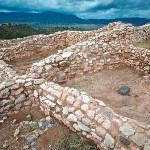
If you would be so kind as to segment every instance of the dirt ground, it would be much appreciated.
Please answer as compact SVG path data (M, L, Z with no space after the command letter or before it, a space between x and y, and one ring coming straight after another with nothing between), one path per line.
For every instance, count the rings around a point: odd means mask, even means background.
M8 147L4 149L11 150L22 150L24 145L26 144L26 139L21 136L24 133L20 132L19 137L17 142L14 136L14 134L16 129L20 123L27 120L26 118L29 113L32 117L32 121L37 121L43 118L45 118L45 115L42 113L44 112L39 111L39 108L33 108L27 111L21 111L19 114L13 115L6 120L3 124L0 124L0 150L4 150L3 146L2 146L6 140L8 144ZM59 139L62 135L66 133L70 133L70 131L67 127L60 123L55 120L54 126L49 128L46 132L38 137L36 143L36 150L56 150L56 146ZM16 119L16 122L14 123L11 122L15 119ZM29 150L31 149L30 147Z
M41 60L48 57L53 54L56 54L58 51L58 49L54 49L56 50L51 50L49 51L36 53L34 56L26 57L22 58L24 59L18 59L20 58L10 61L5 62L10 65L10 66L18 75L22 75L26 73L26 70L32 66L32 64Z
M81 91L85 91L91 95L92 96L104 102L115 111L115 112L128 117L135 119L139 121L145 121L149 123L150 123L150 79L145 80L141 74L134 70L129 68L119 68L121 69L111 70L104 70L98 73L96 73L91 76L87 75L80 78L75 78L67 81L66 83L62 84L63 87L67 86L76 88L80 90ZM11 62L12 67L17 73L21 75L24 74L27 69L28 68L35 62L39 60L40 60L40 54L37 54L37 57L33 58L29 58L23 61L19 60L15 62ZM129 95L127 96L123 96L118 94L117 92L118 88L123 85L126 85L130 87L131 91ZM58 52L54 51L50 54ZM42 58L45 56L41 56Z
M84 91L86 92L95 98L99 99L105 103L117 113L137 120L140 121L144 121L150 123L150 79L145 80L141 75L129 68L120 68L122 69L110 70L104 70L100 72L96 73L91 76L87 75L79 78L75 78L67 81L66 83L62 84L62 86L74 87L80 91ZM125 85L130 87L131 91L129 95L125 96L118 94L117 91L121 85Z

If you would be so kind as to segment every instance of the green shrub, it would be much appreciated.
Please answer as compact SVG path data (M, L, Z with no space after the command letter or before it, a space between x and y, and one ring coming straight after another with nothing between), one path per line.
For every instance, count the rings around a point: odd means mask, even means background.
M38 125L34 123L30 124L24 124L22 128L23 132L28 133L32 132L38 128Z
M60 137L56 147L57 147L57 150L96 150L98 149L94 146L88 143L87 140L84 139L74 134L65 134Z

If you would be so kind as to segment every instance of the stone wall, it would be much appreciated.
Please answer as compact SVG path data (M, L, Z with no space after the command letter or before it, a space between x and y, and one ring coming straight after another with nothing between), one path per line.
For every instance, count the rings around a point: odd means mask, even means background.
M73 131L89 139L94 141L100 149L109 150L107 149L123 150L134 149L139 150L143 149L148 150L150 145L149 135L150 129L150 125L143 122L138 122L135 120L116 114L112 109L108 107L101 101L91 97L91 96L84 92L80 92L76 89L66 87L64 88L52 82L48 82L43 79L35 79L24 77L20 78L17 78L15 82L11 81L4 82L0 84L0 91L1 103L0 101L1 108L2 122L10 115L18 112L23 109L27 109L32 106L33 107L38 105L47 117L51 114L61 122L62 122Z
M7 64L2 60L0 60L0 82L2 82L8 79L10 79L15 76L16 76L18 75L14 72L16 71L14 71L10 68L8 64Z
M27 37L22 39L12 40L6 40L1 42L0 45L0 58L6 61L16 61L19 59L25 59L29 57L36 56L36 54L42 54L46 57L49 52L52 51L66 48L67 47L80 41L83 41L89 38L90 37L94 36L94 32L72 32L66 31L62 32L58 32L53 34L47 35L42 35Z
M120 150L142 150L140 149L149 150L150 148L150 125L144 122L138 122L132 119L116 114L112 109L108 107L101 101L91 97L91 96L84 92L79 92L77 89L65 87L65 88L51 81L59 82L57 83L64 82L69 78L77 76L81 76L84 74L97 72L106 68L113 69L123 65L127 65L139 70L149 75L150 71L150 50L135 47L131 44L137 40L141 41L149 37L150 30L150 26L148 25L136 28L129 25L118 23L113 23L96 31L80 32L73 32L67 31L60 33L56 33L56 35L63 35L62 38L67 37L63 42L70 43L67 48L57 40L53 43L55 48L56 42L61 47L57 54L52 55L44 59L33 64L31 68L27 70L26 74L21 76L17 75L3 60L0 61L0 112L1 124L9 116L23 109L28 109L31 107L38 106L48 115L52 114L56 118L67 126L72 130L94 141L100 149L109 150L109 149ZM42 44L45 39L49 39L49 36L53 39L54 35L45 36L35 36L18 40L21 46L16 52L16 44L17 40L5 41L0 42L2 59L9 58L14 59L20 58L21 54L27 52L31 48L31 52L35 52L27 43L32 39L30 38L38 38L35 44L35 48L39 44L41 49L46 43ZM8 49L11 51L8 56L6 56Z
M31 107L39 106L39 99L36 99L38 98L34 96L34 90L38 84L44 81L45 80L39 79L41 80L34 80L25 76L26 77L16 77L15 80L9 80L9 79L3 82L1 82L0 87L0 123L3 123L7 117L8 117L19 112L19 111L24 109L28 109Z
M65 82L69 78L76 76L81 76L84 74L97 72L106 68L114 69L115 68L123 65L127 65L132 67L142 72L146 73L150 73L150 51L142 48L138 48L133 46L131 40L132 34L129 35L126 29L123 30L116 29L108 31L104 31L96 36L88 40L83 42L79 42L76 44L59 51L58 53L50 56L38 62L34 63L30 69L26 72L32 77L37 78L42 77L52 81L61 82Z
M6 40L0 41L0 59L2 59L8 62L11 61L16 61L19 59L25 59L29 57L34 57L38 54L44 55L44 57L52 53L49 52L51 51L63 49L69 46L86 41L92 38L93 37L98 36L103 33L108 31L109 32L113 30L117 32L124 32L129 40L128 42L142 41L143 40L150 36L150 32L149 25L147 25L140 27L134 27L130 25L126 24L118 23L112 23L98 30L90 31L70 31L58 32L53 34L47 35L37 35L15 40Z
M73 88L67 88L69 87L63 88L55 83L46 82L40 85L40 89L42 89L39 99L40 99L42 109L45 113L47 115L53 114L53 116L66 125L72 130L94 141L100 149L108 150L109 149L121 150L134 149L139 150L144 148L144 150L148 150L150 145L150 136L150 125L144 123L140 123L135 120L125 117L119 115L113 112L113 110L109 108L101 101L90 97L87 93L83 92L80 93L79 91Z
M10 61L13 60L17 61L19 59L24 59L30 57L35 57L38 52L38 54L40 53L41 55L46 53L49 49L50 51L61 48L65 48L66 46L66 32L59 32L52 35L47 35L49 36L43 35L33 36L21 39L15 40L8 40L1 42L0 49L1 58L6 61Z

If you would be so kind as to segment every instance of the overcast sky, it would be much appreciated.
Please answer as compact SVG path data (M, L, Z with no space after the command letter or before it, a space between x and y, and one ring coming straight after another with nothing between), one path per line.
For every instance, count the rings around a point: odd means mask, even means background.
M87 18L98 19L104 18L105 19L114 18L135 17L139 17L150 18L150 0L0 0L0 11L3 12L15 11L28 12L40 12L52 10L52 11L68 13L76 15L79 17L87 19Z

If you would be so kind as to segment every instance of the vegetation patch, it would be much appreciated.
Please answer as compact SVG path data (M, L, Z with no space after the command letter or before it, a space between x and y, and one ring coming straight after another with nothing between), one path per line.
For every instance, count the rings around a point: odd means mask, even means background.
M96 146L89 144L85 139L78 136L74 134L68 133L70 134L66 133L68 134L61 135L61 136L58 141L57 146L57 150L97 150Z
M38 129L38 124L36 123L33 123L29 124L24 124L22 127L22 131L26 133L30 133L37 129Z
M92 26L88 27L83 25L83 26L72 25L72 26L55 25L51 26L50 25L47 27L33 27L29 25L25 24L15 24L7 23L5 24L0 24L0 39L14 39L21 38L34 35L42 34L49 35L47 34L52 34L59 31L64 31L68 30L73 31L83 31L96 29L99 27L95 26L94 27Z

